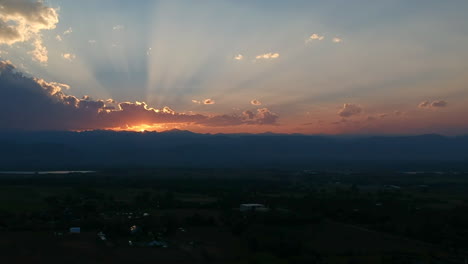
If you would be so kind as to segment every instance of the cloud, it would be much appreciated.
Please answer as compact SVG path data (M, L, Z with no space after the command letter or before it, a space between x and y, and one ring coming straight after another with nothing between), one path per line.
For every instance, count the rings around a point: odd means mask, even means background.
M338 115L344 118L346 118L351 117L355 115L359 115L362 111L362 107L358 105L354 104L351 104L345 103L338 113Z
M201 101L193 99L191 100L193 103L200 104L201 104Z
M324 40L325 37L323 35L319 35L315 33L311 35L306 41L307 42L315 41L316 40L320 41Z
M257 105L257 106L262 104L259 100L255 99L253 100L252 100L249 102L253 105Z
M203 102L203 104L208 105L215 104L215 101L211 99L205 99Z
M279 53L273 53L269 52L271 53L267 53L260 55L256 56L256 60L261 60L264 59L262 60L276 59L280 57Z
M76 55L71 53L64 53L63 55L62 53L62 57L67 60L69 61L73 61L76 57Z
M447 102L442 100L437 100L439 101L434 101L431 103L431 107L436 108L445 107L449 104Z
M167 106L159 109L151 107L144 102L117 102L111 99L99 100L86 96L80 99L66 93L70 87L65 84L50 82L37 78L25 76L8 61L0 61L0 130L76 130L122 128L133 126L173 123L196 124L202 126L226 126L249 125L275 125L279 116L265 108L259 109L251 114L234 115L212 115L180 113Z
M343 41L343 39L338 37L334 37L332 40L333 43L342 43Z
M245 57L241 54L237 54L239 55L234 56L234 60L243 60L244 58Z
M122 25L115 25L114 27L113 25L113 30L117 31L125 29L124 28L124 26Z
M63 40L61 36L60 35L56 35L56 38L55 36L56 40L61 41Z
M445 107L449 104L446 101L442 100L437 100L432 102L426 101L421 102L418 106L420 108L440 108Z
M197 123L209 126L213 126L217 127L221 126L244 125L276 125L278 120L279 116L266 108L261 108L263 109L259 109L255 112L248 110L243 112L242 115L219 115L213 116L199 122Z
M88 43L91 44L95 44L96 42L96 40L88 40Z
M48 53L42 42L42 31L54 29L59 20L58 17L57 10L46 6L42 1L33 2L25 0L0 0L0 44L11 45L15 43L31 41L31 43L34 47L34 50L29 52L33 57L33 59L42 63L46 63L48 59Z
M430 102L426 101L421 102L418 106L420 108L425 108L430 106Z
M70 27L65 31L64 30L63 35L67 35L72 33L73 31L71 27Z

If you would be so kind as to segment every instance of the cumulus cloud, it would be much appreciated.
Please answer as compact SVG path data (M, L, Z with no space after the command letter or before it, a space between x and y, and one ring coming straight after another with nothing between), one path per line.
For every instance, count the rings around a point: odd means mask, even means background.
M257 106L262 104L259 100L255 99L253 101L252 99L250 103L253 105L257 105Z
M333 43L342 43L343 41L343 39L338 37L334 37L332 40Z
M30 53L37 62L46 63L48 59L47 49L43 45L41 32L44 30L50 30L55 28L59 20L58 17L57 10L46 6L42 1L33 2L26 0L0 0L0 44L11 45L18 42L25 42L30 41L34 48Z
M76 55L71 53L64 53L63 55L62 53L62 57L67 60L69 61L73 61L76 57Z
M320 41L324 40L325 37L322 35L320 35L315 33L311 35L306 41L307 42L316 41Z
M211 99L205 99L203 102L203 104L208 105L215 104L215 101Z
M244 58L245 57L241 54L239 54L235 56L234 59L235 60L243 60Z
M267 53L256 56L256 59L259 60L263 60L276 59L280 57L279 53L273 53L269 52L271 53Z
M103 100L96 100L86 95L81 99L66 93L69 88L66 84L51 82L23 75L9 61L0 61L0 98L4 99L0 105L0 130L70 130L103 129L166 123L174 123L197 124L203 126L267 125L275 125L279 116L265 108L259 109L251 114L233 115L208 115L179 113L167 106L160 109L150 107L144 102L117 102L111 99Z
M344 118L353 117L351 116L359 115L361 112L362 114L362 107L358 105L354 104L349 104L347 103L343 105L342 109L339 110L338 115Z
M445 107L449 104L446 101L442 100L437 100L432 102L426 101L421 102L418 106L420 108L440 108Z

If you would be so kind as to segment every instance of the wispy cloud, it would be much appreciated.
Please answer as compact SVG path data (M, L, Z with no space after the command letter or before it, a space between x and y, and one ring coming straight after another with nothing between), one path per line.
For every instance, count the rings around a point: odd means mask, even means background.
M114 27L113 25L113 30L117 31L122 30L125 28L123 25L115 25Z
M267 53L259 55L255 56L256 60L266 60L275 59L279 58L280 54L278 53L273 53L269 52L271 53Z
M442 100L437 100L432 102L426 101L421 102L418 106L420 108L440 108L448 106L448 103L446 101Z
M362 110L362 107L360 106L359 105L346 103L347 104L344 104L342 108L339 110L338 115L344 118L346 118L361 114Z
M73 31L71 27L68 28L68 29L63 32L63 35L67 35L72 33Z
M241 54L237 54L239 55L234 56L234 60L243 60L244 58L245 57Z

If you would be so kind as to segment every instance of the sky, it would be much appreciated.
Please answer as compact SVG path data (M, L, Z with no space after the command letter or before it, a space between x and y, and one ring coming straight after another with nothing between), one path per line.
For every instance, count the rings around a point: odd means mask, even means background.
M454 135L468 134L468 30L468 1L346 0L303 0L280 1L270 0L154 1L92 0L70 1L0 0L0 130L82 130L105 129L140 131L157 131L180 129L203 133L261 133L265 132L315 134L419 134L434 133Z

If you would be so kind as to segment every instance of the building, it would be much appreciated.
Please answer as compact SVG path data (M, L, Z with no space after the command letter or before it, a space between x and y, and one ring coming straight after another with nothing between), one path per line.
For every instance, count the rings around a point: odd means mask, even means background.
M263 212L268 211L268 208L266 207L262 204L256 204L253 203L249 204L241 204L239 209L241 212L254 211L259 212Z

